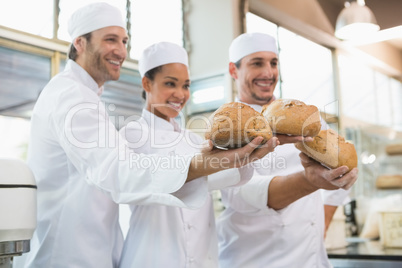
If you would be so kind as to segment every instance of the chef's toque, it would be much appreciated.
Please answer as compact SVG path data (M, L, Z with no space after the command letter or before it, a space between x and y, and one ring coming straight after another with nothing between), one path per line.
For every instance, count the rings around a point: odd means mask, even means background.
M70 18L68 22L68 31L73 42L77 37L78 37L99 29L111 26L118 26L124 28L126 31L126 26L123 19L122 15L119 9L109 4L102 2L97 3L89 4L75 11Z
M234 62L234 63L238 61L244 57L253 53L260 52L264 51L271 52L278 54L278 52L275 38L267 34L260 33L254 32L256 33L246 33L242 34L233 40L229 48L229 58L230 62Z
M144 77L145 73L150 70L159 66L171 63L179 63L183 64L188 67L188 56L186 50L182 47L176 44L168 42L159 42L148 47L144 50L139 60L139 70L141 77Z

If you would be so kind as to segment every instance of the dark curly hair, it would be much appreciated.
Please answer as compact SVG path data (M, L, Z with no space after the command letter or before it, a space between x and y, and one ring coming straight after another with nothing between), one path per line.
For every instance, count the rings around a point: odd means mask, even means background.
M146 77L152 81L154 81L155 77L155 76L157 73L162 71L162 67L164 66L158 66L146 72L144 75ZM146 97L146 93L144 89L142 93L142 97L145 101Z

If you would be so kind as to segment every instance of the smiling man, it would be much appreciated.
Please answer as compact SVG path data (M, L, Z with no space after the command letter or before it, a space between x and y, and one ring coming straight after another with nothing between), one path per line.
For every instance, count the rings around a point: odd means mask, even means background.
M120 165L117 150L106 145L101 148L106 131L111 134L115 129L106 116L104 105L99 101L106 81L119 79L121 68L127 54L126 46L128 37L123 18L118 9L105 3L97 3L83 7L74 12L68 23L68 31L72 40L65 69L51 80L42 91L35 106L31 120L31 131L27 161L35 176L38 187L37 226L31 242L31 250L27 256L25 267L116 267L122 243L121 233L118 223L118 203L121 199L121 191L106 181L120 177L118 171ZM125 191L132 191L134 186L127 185ZM128 171L127 176L133 178L135 169L132 174Z
M251 34L244 34L233 40L229 50L229 72L234 80L238 89L238 96L241 101L250 104L257 104L262 106L273 101L275 87L278 81L279 74L278 63L278 53L275 39L270 36L260 33L253 33Z
M277 135L281 143L272 154L253 164L254 168L253 178L243 186L227 188L222 190L222 199L225 209L218 220L217 226L219 237L220 267L225 268L262 267L287 267L309 268L314 267L331 268L324 245L324 204L320 191L325 192L325 204L335 208L347 197L348 191L357 179L358 169L349 170L346 166L331 170L325 168L305 155L301 155L292 143L306 138L298 136ZM271 36L261 33L245 33L234 39L229 49L229 72L234 80L237 88L239 101L250 105L260 113L264 104L270 104L274 99L274 90L279 77L277 41Z

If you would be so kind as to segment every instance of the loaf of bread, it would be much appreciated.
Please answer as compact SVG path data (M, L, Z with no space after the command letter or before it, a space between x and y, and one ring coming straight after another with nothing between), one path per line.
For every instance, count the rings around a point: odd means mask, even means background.
M376 182L376 187L380 189L397 189L402 188L402 175L381 175L377 177Z
M211 124L209 130L205 133L205 138L212 140L213 144L218 147L231 148L241 147L247 144L258 136L262 136L264 139L261 145L272 137L272 131L267 121L263 116L248 105L237 102L232 102L223 105L212 114L210 118L210 122Z
M390 155L395 155L402 154L402 144L391 144L387 145L385 149L387 154Z
M303 136L316 136L319 132L321 128L320 115L318 108L313 105L308 105L301 101L290 99L276 99L271 104L263 105L262 114L268 121L274 133L283 134Z
M310 157L321 163L325 166L332 169L337 168L341 166L347 166L350 170L357 166L358 160L356 151L354 145L348 142L341 136L335 131L331 129L326 130L321 130L318 135L315 136L311 142L299 142L295 143L295 147Z

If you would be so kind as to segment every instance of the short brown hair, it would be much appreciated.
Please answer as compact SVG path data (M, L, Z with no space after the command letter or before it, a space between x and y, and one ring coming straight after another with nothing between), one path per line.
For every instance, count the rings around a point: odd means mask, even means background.
M78 54L77 56L77 51L72 42L70 45L70 46L68 54L68 58L74 61L76 61ZM91 41L91 33L88 33L82 36L83 37L89 42Z

